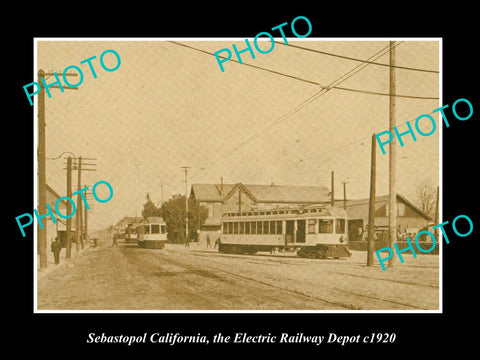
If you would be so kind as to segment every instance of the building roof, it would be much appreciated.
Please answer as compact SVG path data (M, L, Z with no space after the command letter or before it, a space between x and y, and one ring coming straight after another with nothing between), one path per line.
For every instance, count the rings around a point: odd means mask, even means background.
M226 200L239 188L245 192L257 202L294 203L325 203L330 201L330 195L329 188L325 186L303 186L273 185L253 185L237 183L238 184L192 184L191 193L195 198L201 201L209 201L222 202Z
M56 202L62 197L51 187L47 184L46 185L46 203L51 205L52 209L55 209ZM66 200L63 200L58 204L58 208L64 210L62 209L66 209L67 205Z
M365 207L369 207L369 197L364 199L346 200L346 209L348 213L348 217L351 219L362 218L365 216ZM403 196L397 193L397 201L401 202L408 206L426 220L432 220L429 216ZM381 196L375 196L375 210L376 211L388 202L389 195L383 195ZM335 205L339 207L343 207L343 200L335 200Z

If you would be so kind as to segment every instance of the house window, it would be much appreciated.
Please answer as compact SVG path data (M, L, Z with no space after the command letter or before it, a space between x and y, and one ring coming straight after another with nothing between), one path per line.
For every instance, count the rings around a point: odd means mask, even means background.
M319 233L333 233L333 219L319 219Z
M314 219L309 219L308 222L308 232L309 234L313 234L315 233L316 225L316 220Z
M336 227L335 233L340 234L344 234L345 232L345 219L341 219L337 218L335 221Z
M208 215L209 217L213 217L214 215L214 203L209 203L207 204L208 208Z

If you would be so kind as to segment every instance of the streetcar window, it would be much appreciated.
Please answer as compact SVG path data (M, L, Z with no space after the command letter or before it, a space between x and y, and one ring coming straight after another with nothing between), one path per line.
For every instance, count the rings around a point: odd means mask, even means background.
M233 234L234 232L234 224L233 222L229 222L229 234Z
M232 233L237 234L238 234L238 222L234 222L234 232Z
M144 225L144 230L145 228L144 233L146 234L150 234L150 226L148 225Z
M166 233L166 225L161 225L161 233L164 234Z
M283 233L282 228L282 221L277 221L277 229L276 227L277 232L275 233L280 234L282 234Z
M309 219L308 222L308 233L310 234L314 234L316 231L316 220L314 219Z
M245 223L245 234L250 234L250 222L248 221L246 222Z
M257 224L257 234L262 234L263 232L263 223L262 221L258 221Z
M269 234L269 223L268 221L264 221L263 224L263 234Z
M159 234L160 232L160 225L156 224L152 224L151 227L151 233L154 234Z
M337 218L336 221L335 233L340 234L344 234L345 232L345 219L343 219Z
M276 222L274 221L270 221L270 234L275 234L276 232L275 228Z
M252 223L251 221L251 234L255 234L257 233L256 228L257 222L253 221Z
M228 225L229 223L224 222L223 225L223 234L227 234L228 232Z
M319 219L319 233L333 233L333 219Z
M244 222L240 222L239 225L239 234L244 234Z

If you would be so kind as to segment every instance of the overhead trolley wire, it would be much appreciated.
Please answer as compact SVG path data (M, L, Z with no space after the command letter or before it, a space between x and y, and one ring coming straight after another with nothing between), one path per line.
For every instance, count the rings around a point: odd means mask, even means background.
M277 71L246 63L241 63L233 58L228 61L232 61L237 63L243 65L264 71L290 78L308 83L322 87L322 89L327 89L333 88L339 90L361 93L369 95L390 96L390 94L380 92L365 90L342 87L332 86L324 86L318 82L296 76L291 75ZM392 96L403 98L418 99L427 100L438 100L438 97L421 96L409 95L396 94ZM215 54L205 50L200 49L184 44L173 41L168 41L174 44L181 46L200 52L213 56L215 56ZM376 62L363 61L363 63L372 64L381 64Z
M380 63L356 58L337 54L331 53L325 51L317 50L296 45L290 44L285 44L281 42L275 41L276 44L284 45L289 47L296 48L325 55L336 57L340 58L359 62L368 63L374 65L389 67L406 70L431 73L439 73L439 71L435 70L423 69L403 66L386 64L384 63Z

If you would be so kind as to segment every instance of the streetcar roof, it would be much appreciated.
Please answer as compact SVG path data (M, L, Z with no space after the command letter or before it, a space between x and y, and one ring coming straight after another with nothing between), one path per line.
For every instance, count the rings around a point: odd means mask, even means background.
M256 216L261 217L293 217L291 216L300 217L323 216L342 217L346 217L347 213L344 209L328 206L319 206L310 205L302 207L295 207L271 209L260 209L248 211L236 212L229 212L222 215L223 218L251 218Z

